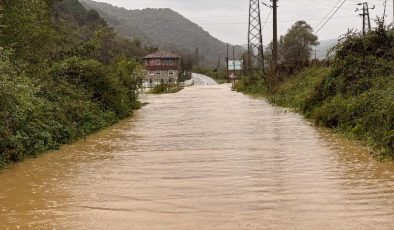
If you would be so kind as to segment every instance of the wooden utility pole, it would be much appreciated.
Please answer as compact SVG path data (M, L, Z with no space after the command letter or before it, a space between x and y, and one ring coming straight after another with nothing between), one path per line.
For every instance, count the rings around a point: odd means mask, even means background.
M272 69L275 74L276 74L277 70L278 58L278 45L277 24L277 1L279 0L272 0L273 4L272 6L273 8L273 44L272 63Z

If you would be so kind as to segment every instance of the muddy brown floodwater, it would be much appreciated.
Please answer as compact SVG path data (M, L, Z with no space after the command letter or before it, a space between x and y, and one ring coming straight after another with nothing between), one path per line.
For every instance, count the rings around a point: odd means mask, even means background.
M147 98L150 104L137 112L134 117L73 145L63 147L60 151L45 154L36 159L31 159L0 172L0 229L94 229L179 230L306 229L394 229L394 164L390 162L377 162L363 150L311 125L299 115L270 105L263 100L254 99L231 91L227 85L188 88L178 94L154 96Z

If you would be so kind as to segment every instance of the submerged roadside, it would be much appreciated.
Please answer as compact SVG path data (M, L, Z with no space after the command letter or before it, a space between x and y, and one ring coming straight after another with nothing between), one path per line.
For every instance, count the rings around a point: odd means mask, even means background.
M373 154L379 158L388 158L393 159L394 155L393 141L394 139L393 121L394 111L394 75L384 77L380 80L385 80L385 84L382 82L377 83L370 89L358 95L347 95L340 94L325 98L319 98L322 91L322 87L333 73L332 69L328 67L312 67L306 69L282 82L273 90L267 90L263 83L252 86L246 86L243 80L239 81L234 87L234 90L256 97L264 97L272 104L292 109L303 114L307 118L313 120L316 125L329 128L335 132L343 135L347 138L360 141L373 149Z
M290 55L284 55L276 70L276 74L266 74L265 77L248 76L240 80L233 89L249 94L267 97L270 102L280 106L293 108L302 113L308 118L314 120L315 124L330 128L351 138L359 140L374 148L374 156L394 158L394 28L384 25L383 21L378 21L378 26L366 34L351 32L341 39L333 50L333 54L325 63L314 59L311 65L310 61L311 47L305 51L310 57L304 60ZM299 43L304 38L295 36L292 41ZM289 29L288 37L292 35ZM311 27L309 31L311 35ZM286 54L285 50L281 50Z

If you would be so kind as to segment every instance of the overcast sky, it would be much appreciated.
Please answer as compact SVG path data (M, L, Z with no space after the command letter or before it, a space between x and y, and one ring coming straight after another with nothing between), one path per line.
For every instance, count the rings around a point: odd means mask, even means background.
M202 27L215 37L225 42L233 44L247 44L248 12L249 0L95 0L130 9L157 8L171 8ZM278 6L279 33L284 35L294 22L301 19L307 21L314 29L337 3L342 1L334 0L278 0ZM346 32L348 28L352 28L360 30L362 27L362 21L359 12L355 12L358 3L363 1L353 0L347 0L342 7L337 13L320 31L318 35L321 40L337 38ZM268 19L263 31L264 43L267 43L272 40L272 15L267 17L271 9L261 5L263 23ZM375 4L376 8L370 12L372 19L383 15L383 6L384 0L369 0L370 8ZM387 0L387 13L389 22L393 20L393 0ZM268 4L270 0L263 0Z

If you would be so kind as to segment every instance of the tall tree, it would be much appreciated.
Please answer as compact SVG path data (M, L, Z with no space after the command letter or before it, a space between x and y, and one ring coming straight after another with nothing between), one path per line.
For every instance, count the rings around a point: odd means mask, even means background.
M311 26L304 21L298 21L289 29L287 34L279 39L279 62L290 74L302 68L308 64L311 58L312 52L312 46L318 45L318 37L313 34L313 30Z
M298 21L291 27L285 35L280 37L278 42L279 46L278 54L278 62L279 68L287 74L292 74L309 64L312 54L312 46L318 45L318 37L313 34L313 30L311 26L304 21ZM272 41L266 48L265 57L267 64L271 64L272 58Z
M195 51L193 58L193 63L195 66L199 66L200 64L200 52L198 48L196 48Z

